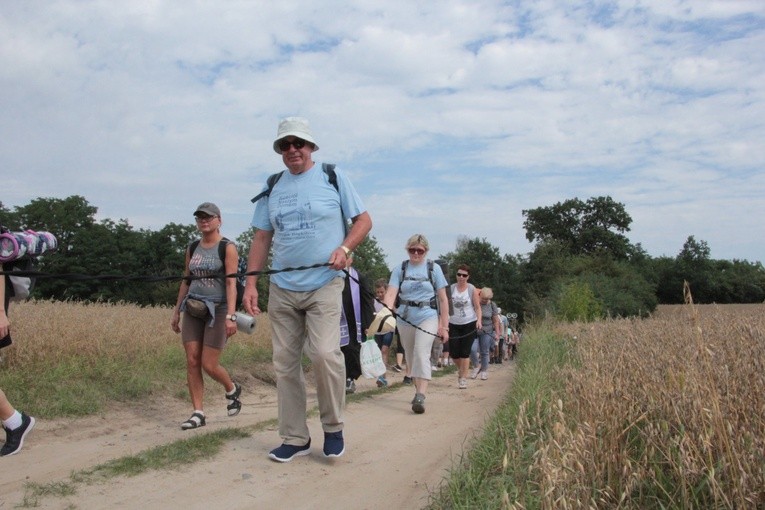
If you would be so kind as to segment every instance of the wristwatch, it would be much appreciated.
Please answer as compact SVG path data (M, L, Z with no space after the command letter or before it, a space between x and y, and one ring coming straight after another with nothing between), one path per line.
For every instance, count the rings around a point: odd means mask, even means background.
M226 319L232 321L232 322L236 322L237 318L237 315L235 314L228 315L227 313L226 318Z
M344 252L346 256L347 257L351 252L351 250L347 247L344 245L340 245L340 247Z

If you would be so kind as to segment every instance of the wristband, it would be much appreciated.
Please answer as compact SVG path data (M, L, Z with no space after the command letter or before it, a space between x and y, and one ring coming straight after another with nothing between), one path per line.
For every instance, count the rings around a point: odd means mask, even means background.
M351 251L349 248L344 245L340 245L340 247L344 252L346 257L348 257L350 255Z

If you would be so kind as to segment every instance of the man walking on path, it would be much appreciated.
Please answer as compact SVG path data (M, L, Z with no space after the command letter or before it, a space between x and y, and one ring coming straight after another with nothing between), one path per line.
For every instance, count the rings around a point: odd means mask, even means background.
M270 179L256 205L252 226L256 228L248 258L248 271L262 271L272 248L272 270L328 263L323 266L307 270L279 272L270 276L268 311L272 330L273 360L277 383L279 434L284 442L268 454L271 459L280 462L288 462L296 456L309 455L311 443L306 414L306 391L301 359L304 350L311 360L316 379L320 418L324 434L324 456L339 457L345 452L343 433L343 415L345 403L345 366L338 340L340 336L341 293L344 286L343 273L348 256L363 240L371 229L372 221L353 185L339 169L313 162L312 153L320 149L305 118L289 117L281 121L273 148L281 156L286 169L275 182ZM257 276L248 276L243 299L245 310L254 316L260 313L256 286ZM346 234L346 217L351 219L352 226Z

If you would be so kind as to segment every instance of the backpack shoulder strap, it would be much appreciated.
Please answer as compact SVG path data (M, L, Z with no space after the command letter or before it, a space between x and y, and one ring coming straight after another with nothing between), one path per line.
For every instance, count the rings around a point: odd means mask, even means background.
M264 196L269 196L274 187L283 175L284 171L283 171L270 175L267 180L267 189L262 192L251 199L251 202L254 203ZM327 174L329 182L339 193L339 187L335 170L336 164L322 163L322 170Z
M434 293L437 293L436 280L435 281L434 266L435 264L433 260L428 259L427 262L427 267L429 279L434 291Z
M336 190L339 194L339 186L337 182L337 176L335 170L336 165L328 163L322 163L322 169L328 177L329 182Z
M257 195L251 199L252 204L256 202L261 198L265 196L269 196L275 185L279 181L283 174L284 170L280 171L282 172L278 172L269 176L267 180L267 189Z
M219 257L223 264L223 268L225 273L225 262L227 246L230 240L224 237L222 237L218 244L218 253Z
M201 240L202 239L197 239L189 244L189 255L192 256L196 250Z

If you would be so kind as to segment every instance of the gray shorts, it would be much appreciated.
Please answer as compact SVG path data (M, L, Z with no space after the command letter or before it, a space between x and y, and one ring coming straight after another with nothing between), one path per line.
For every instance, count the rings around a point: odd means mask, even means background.
M225 325L227 311L226 304L216 307L215 323L212 328L208 326L210 318L200 319L192 316L188 313L183 313L181 325L181 337L183 343L190 342L201 342L204 346L222 350L226 344L227 340Z

